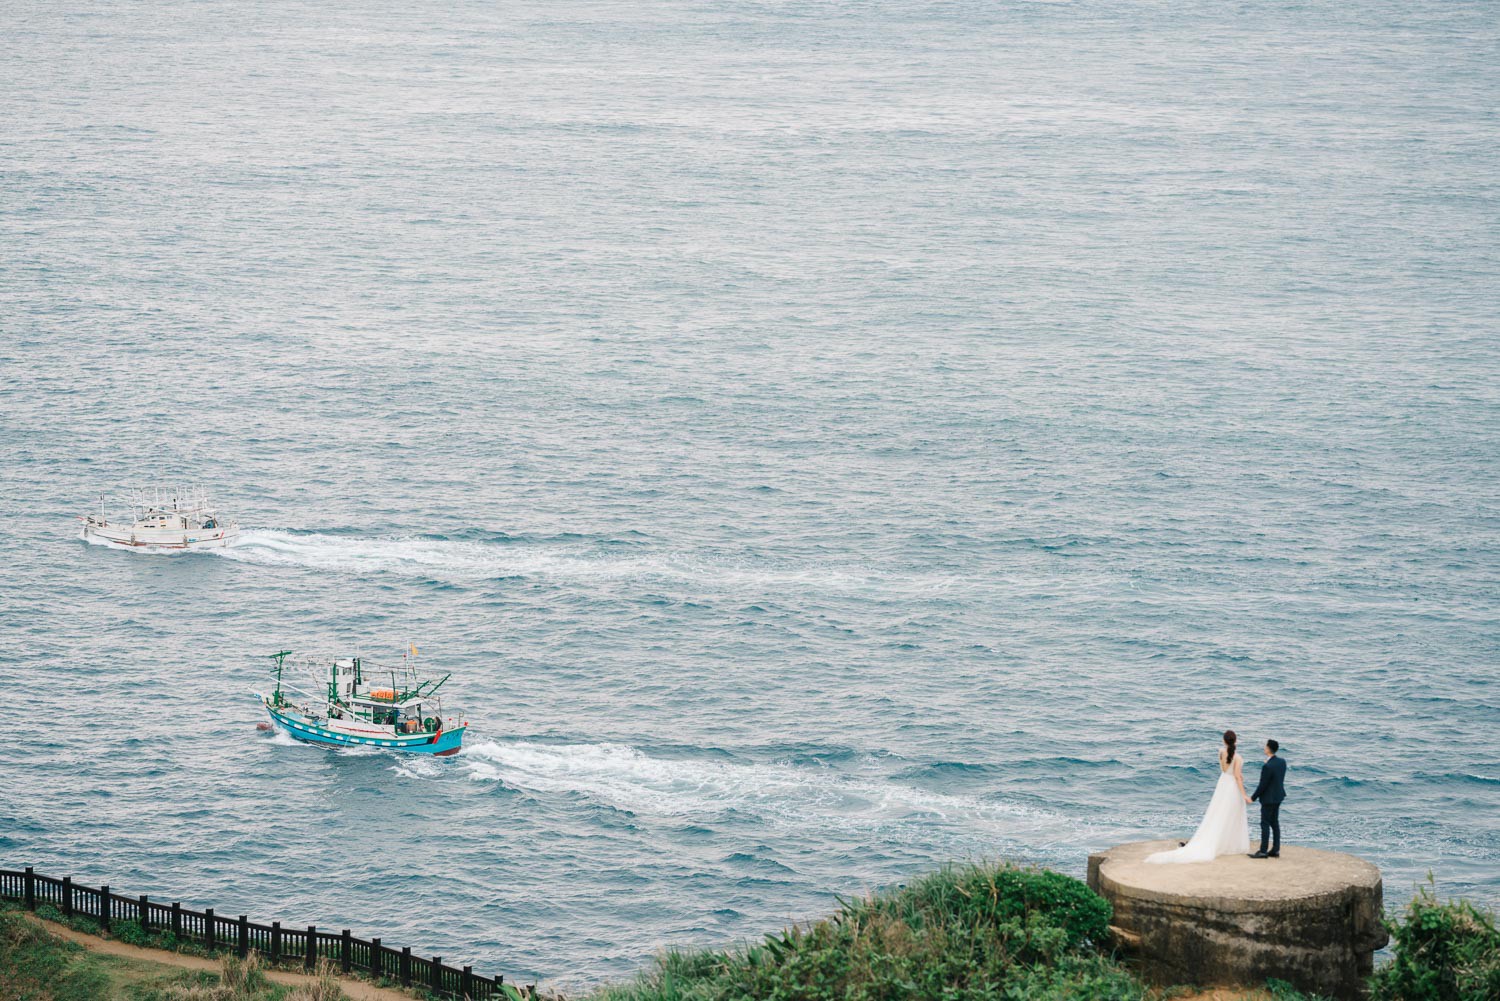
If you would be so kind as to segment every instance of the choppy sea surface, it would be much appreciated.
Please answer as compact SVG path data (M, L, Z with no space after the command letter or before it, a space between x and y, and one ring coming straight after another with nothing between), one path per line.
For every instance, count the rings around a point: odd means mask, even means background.
M1214 785L1217 731L1236 728L1247 752L1276 736L1290 761L1286 838L1376 860L1397 903L1430 871L1441 890L1500 905L1500 214L1496 10L1484 3L474 3L8 3L0 46L0 675L9 723L0 747L0 861L268 920L348 928L516 978L575 985L627 975L662 945L739 941L953 860L1018 858L1081 874L1089 852L1127 839L1189 834ZM313 749L255 730L271 652L349 650L393 660L412 641L472 722L464 754L443 761ZM156 480L205 483L246 528L241 545L224 553L151 558L83 544L73 518L125 485Z

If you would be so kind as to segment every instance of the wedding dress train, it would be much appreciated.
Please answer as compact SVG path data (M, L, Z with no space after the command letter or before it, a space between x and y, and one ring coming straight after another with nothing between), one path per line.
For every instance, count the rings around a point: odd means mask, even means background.
M1220 855L1232 853L1249 853L1249 836L1246 818L1246 808L1232 765L1223 770L1202 820L1191 840L1177 849L1155 853L1147 857L1147 863L1188 863L1210 861Z

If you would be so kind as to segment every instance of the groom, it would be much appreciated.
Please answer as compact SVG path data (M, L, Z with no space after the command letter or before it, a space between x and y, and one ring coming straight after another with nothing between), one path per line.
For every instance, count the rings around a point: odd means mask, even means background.
M1248 857L1255 859L1279 858L1281 837L1279 818L1280 805L1286 799L1283 782L1287 767L1286 762L1278 757L1279 743L1272 738L1265 743L1264 750L1267 759L1262 768L1258 784L1254 793L1246 802L1258 800L1261 805L1261 838L1259 850ZM1271 851L1267 851L1268 838L1274 835Z

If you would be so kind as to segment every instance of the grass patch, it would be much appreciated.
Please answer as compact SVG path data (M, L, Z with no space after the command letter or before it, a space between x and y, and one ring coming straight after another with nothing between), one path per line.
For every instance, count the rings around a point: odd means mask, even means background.
M2 911L0 915L0 996L17 1001L95 1001L109 996L111 981L103 962L80 947L58 940L35 922L14 911Z
M217 975L203 973L192 975L181 982L162 986L144 994L132 995L131 1001L349 1001L330 965L325 962L320 964L314 981L300 986L281 985L269 981L257 954L251 953L244 961L232 956L221 958L221 972Z
M0 997L8 1001L348 1001L330 965L320 965L317 979L306 985L290 986L273 983L266 976L258 957L253 954L243 961L231 956L222 958L219 973L182 970L169 965L99 954L56 936L25 912L7 908L0 909ZM86 925L76 930L94 931Z

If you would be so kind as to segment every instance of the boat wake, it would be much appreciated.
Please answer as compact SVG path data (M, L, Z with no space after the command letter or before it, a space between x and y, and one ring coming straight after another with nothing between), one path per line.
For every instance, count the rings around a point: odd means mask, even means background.
M282 729L278 727L273 727L269 734L265 738L268 743L274 744L279 746L296 747L300 748L310 746L296 740Z
M624 554L590 548L590 544L520 544L407 537L368 538L245 528L234 546L213 552L227 559L270 566L294 566L350 574L388 573L461 583L514 577L585 581L633 580L740 588L796 588L913 593L942 592L956 584L952 577L884 571L868 567L831 567L682 552Z
M475 782L500 781L513 788L539 794L573 794L634 814L684 822L708 822L749 815L784 828L814 829L911 827L925 839L935 828L958 829L1005 840L1025 838L1030 842L1076 839L1079 825L1047 810L1013 802L931 792L875 775L840 772L818 766L657 757L628 746L608 743L556 745L523 741L509 742L483 741L465 749L460 757Z

